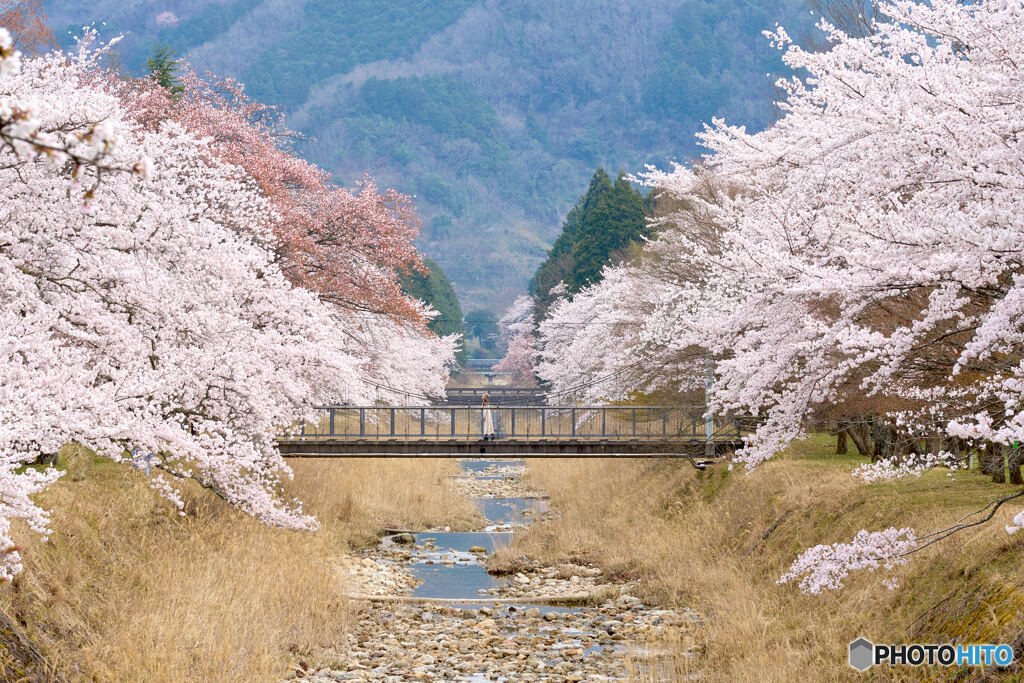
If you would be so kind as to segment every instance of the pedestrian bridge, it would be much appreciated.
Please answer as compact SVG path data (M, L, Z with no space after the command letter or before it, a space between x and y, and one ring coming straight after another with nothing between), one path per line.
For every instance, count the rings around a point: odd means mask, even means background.
M449 387L443 400L437 402L437 405L452 406L480 406L483 395L487 393L492 406L504 405L513 406L540 406L546 403L545 392L539 388L495 386L485 387Z
M318 419L301 423L277 440L283 456L313 458L346 457L570 457L715 457L742 447L744 436L753 431L750 420L742 418L705 419L703 406L527 406L490 406L495 439L484 439L484 408L477 406L325 406L318 409Z

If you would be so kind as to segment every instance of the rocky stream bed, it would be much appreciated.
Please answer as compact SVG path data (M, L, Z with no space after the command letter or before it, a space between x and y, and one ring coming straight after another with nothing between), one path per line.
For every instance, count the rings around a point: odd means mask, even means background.
M522 482L523 462L466 460L451 485L475 501L488 523L482 531L454 532L444 529L421 532L397 532L384 537L378 547L359 556L346 556L337 564L359 605L360 621L356 631L335 646L331 665L297 670L292 680L317 682L352 680L409 681L558 681L665 680L679 678L679 654L697 649L691 633L700 616L686 609L655 609L630 594L631 584L607 581L599 568L573 564L546 567L537 562L524 562L524 570L503 577L487 573L486 557L497 548L509 544L516 529L553 514L540 493L526 489Z

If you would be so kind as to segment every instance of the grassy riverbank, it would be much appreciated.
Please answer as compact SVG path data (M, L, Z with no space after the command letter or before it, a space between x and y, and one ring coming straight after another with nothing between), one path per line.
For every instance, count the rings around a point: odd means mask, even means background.
M470 526L477 513L469 501L453 492L444 479L457 468L453 460L298 461L289 488L324 525L317 534L267 528L196 487L185 487L186 511L184 518L149 489L142 472L97 459L80 482L65 477L39 498L53 513L49 543L22 532L25 570L12 585L0 588L0 610L35 645L59 673L72 680L164 680L277 681L303 660L328 661L341 635L352 630L357 618L344 598L346 588L333 561L348 548L373 542L377 528L390 526L424 528L439 524ZM0 630L0 652L9 668L0 677L8 680L19 667L3 643L12 639L10 624Z
M575 559L596 562L613 576L640 579L644 600L691 605L712 617L692 634L704 655L694 660L679 657L679 672L699 671L706 680L731 681L863 679L846 666L847 643L861 635L876 642L1008 642L1024 638L1024 535L1009 536L1003 529L1012 511L1002 509L990 523L961 533L919 553L911 563L895 571L900 587L891 591L882 586L883 576L864 572L850 577L842 593L805 597L793 586L775 584L801 550L816 544L849 541L859 529L913 526L921 533L943 528L1012 490L975 474L935 472L901 481L867 486L849 475L862 458L830 455L834 442L817 436L794 445L786 455L748 475L739 467L731 473L721 466L699 474L685 462L570 460L531 461L527 483L550 493L552 506L563 514L560 519L538 525L518 536L514 545L497 560L509 564L522 554L552 562ZM926 673L905 668L883 674L905 678Z

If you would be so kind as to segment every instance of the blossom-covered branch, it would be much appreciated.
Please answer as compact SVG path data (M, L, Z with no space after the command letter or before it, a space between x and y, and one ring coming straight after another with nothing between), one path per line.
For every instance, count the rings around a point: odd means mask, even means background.
M713 120L699 137L709 151L699 164L646 172L641 178L680 207L660 220L658 235L632 262L607 269L602 283L555 303L540 326L537 374L557 387L582 387L579 396L614 399L659 386L681 395L700 386L703 357L715 360L710 412L758 415L759 425L737 457L751 469L780 452L815 423L838 422L873 463L857 472L869 481L916 473L935 466L964 466L973 450L998 480L1009 456L1011 476L1019 481L1018 452L1009 448L1024 440L1024 140L1024 3L1019 1L893 0L878 3L869 30L850 34L824 21L818 24L827 46L812 52L795 45L782 26L766 34L798 76L779 81L781 119L757 134L722 120ZM862 536L852 545L818 547L812 555L819 560L843 556L843 566L896 560L911 542L905 530L890 530L889 536ZM824 569L807 585L826 586L841 582L844 570Z
M416 302L399 303L412 313L380 310L365 315L339 303L296 273L295 261L283 257L282 204L243 163L216 152L215 132L175 119L149 122L122 84L97 66L99 52L85 44L77 51L21 60L5 31L0 33L4 63L0 84L0 115L6 116L0 153L0 355L0 550L0 578L9 578L21 568L11 535L11 519L24 519L34 531L45 535L49 516L30 497L61 475L56 468L25 466L73 441L116 461L128 461L141 454L154 465L151 486L180 507L179 481L195 481L265 523L308 530L318 525L281 487L290 474L274 443L279 430L314 415L313 406L324 403L372 401L390 396L388 387L442 393L454 344L424 331L418 320L431 312ZM364 276L382 265L351 245L392 244L406 255L391 264L416 262L405 232L374 237L387 201L369 186L355 195L325 194L325 201L343 203L354 222L330 222L335 242L345 242L353 270L365 262ZM85 199L73 190L76 183L87 189Z

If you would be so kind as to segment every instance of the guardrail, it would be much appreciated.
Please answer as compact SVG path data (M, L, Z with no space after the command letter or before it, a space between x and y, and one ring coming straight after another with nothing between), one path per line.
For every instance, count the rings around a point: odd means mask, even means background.
M484 433L484 411L489 409L497 439L635 440L737 440L751 431L749 423L741 418L716 418L708 421L703 415L703 406L503 406L499 407L427 406L408 407L390 406L323 406L320 419L302 422L282 437L289 439L371 440L378 439L449 439L482 440Z

